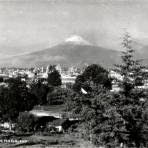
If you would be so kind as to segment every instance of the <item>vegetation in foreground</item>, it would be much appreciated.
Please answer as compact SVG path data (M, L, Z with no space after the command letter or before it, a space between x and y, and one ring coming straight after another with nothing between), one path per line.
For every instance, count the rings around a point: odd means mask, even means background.
M73 133L79 134L79 138L82 138L97 146L112 147L140 147L138 148L148 147L148 91L142 87L148 78L146 67L142 66L139 60L134 59L134 51L131 46L131 41L130 37L127 33L123 39L123 46L125 49L121 58L123 63L116 65L114 70L122 76L122 80L113 79L120 88L119 92L114 92L110 91L112 86L112 80L109 76L107 70L100 66L95 64L88 66L81 75L78 76L74 85L66 88L67 89L61 88L61 79L59 73L51 66L52 72L50 73L46 83L41 80L34 80L28 88L26 82L22 82L19 78L7 80L8 87L0 87L0 116L3 121L15 122L17 124L16 131L20 131L24 133L35 133L36 129L36 123L38 123L38 119L24 111L29 111L36 105L64 105L64 111L72 113L72 118L79 121L63 132L62 137L65 135L70 135ZM45 145L58 144L62 144L58 141L50 142L49 138L54 137L54 134L48 133L45 128L44 130L39 130L41 134L45 134L42 138L47 136L48 142L42 141Z
M68 110L72 110L74 116L81 119L81 133L83 133L84 138L89 140L93 142L94 144L99 145L103 145L107 147L148 147L148 109L147 111L148 105L148 95L147 90L141 88L144 84L148 77L145 71L146 67L142 66L139 60L134 59L133 54L134 56L134 51L131 46L130 35L126 34L123 40L123 46L127 50L123 52L122 59L122 65L116 65L115 70L117 72L122 76L122 80L116 80L116 82L120 87L120 92L113 92L109 91L108 86L106 89L105 85L101 85L94 80L94 76L92 72L87 75L87 85L89 89L87 89L88 94L84 94L73 92L71 97L67 101L66 105ZM80 78L80 83L82 80Z

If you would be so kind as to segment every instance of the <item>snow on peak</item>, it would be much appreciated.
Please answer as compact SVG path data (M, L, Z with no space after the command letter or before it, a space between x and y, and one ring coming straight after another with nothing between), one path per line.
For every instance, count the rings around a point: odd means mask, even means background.
M73 35L71 36L65 40L65 42L74 44L87 45L91 45L91 43L87 41L80 36L76 35Z

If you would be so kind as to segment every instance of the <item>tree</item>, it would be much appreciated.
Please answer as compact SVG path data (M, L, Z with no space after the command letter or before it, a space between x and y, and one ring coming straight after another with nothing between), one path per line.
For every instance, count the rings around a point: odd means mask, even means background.
M135 87L142 86L144 83L145 78L146 80L147 74L145 71L146 67L141 65L141 60L138 60L134 59L134 51L131 46L132 41L128 33L126 33L123 39L123 40L122 44L125 49L126 47L126 51L121 52L124 54L120 57L122 58L122 62L123 64L116 65L116 67L115 71L120 74L123 78L123 80L118 81L118 83L122 89L122 92L126 95L130 95L130 94Z
M26 86L26 82L20 80L22 79L18 78L12 78L7 81L8 85L8 87L1 87L0 90L0 116L3 120L8 121L12 121L16 120L17 117L20 111L21 112L31 110L36 103L36 97L30 93L27 87Z
M47 77L48 85L55 87L53 86L60 86L62 84L61 77L61 76L57 70L56 69L54 70L48 74L48 79Z
M30 86L30 93L31 93L36 96L37 100L37 104L38 104L42 105L47 103L47 95L49 90L50 90L48 86L47 85L43 83L41 79L39 79L37 80L32 82Z
M110 106L110 103L113 98L112 93L107 89L105 89L101 86L97 86L93 85L92 90L91 92L86 95L77 93L73 91L70 91L65 103L65 110L72 113L73 118L77 118L81 121L79 121L79 126L77 127L81 127L81 133L85 139L89 140L95 144L98 145L109 145L115 147L116 142L115 141L116 137L114 137L115 130L116 130L114 121L120 119L120 117L117 113L115 107Z
M67 93L66 89L59 87L55 87L53 91L48 93L47 98L48 104L51 105L59 105L64 104L65 100L66 95L67 97Z
M111 80L108 75L108 71L106 70L102 67L99 65L93 64L89 66L88 66L81 75L78 76L75 81L74 88L75 91L80 91L81 86L82 87L85 88L89 90L90 89L90 85L93 84L97 85L101 85L106 88L109 89L111 89Z
M121 75L123 79L116 81L121 89L121 91L115 93L110 91L106 89L101 85L95 85L95 83L87 83L91 85L91 90L86 94L84 94L73 92L70 93L71 97L68 97L65 108L69 111L72 111L74 117L76 117L80 119L83 130L84 136L93 142L93 143L110 147L116 147L122 144L128 147L148 147L148 117L147 119L148 113L148 95L146 91L139 86L144 84L145 80L147 77L144 66L142 66L139 60L134 59L133 55L134 51L131 46L131 41L128 34L126 34L123 40L123 47L127 48L123 53L122 60L122 64L116 66L115 71ZM79 82L84 81L85 77L79 77L80 81ZM92 74L93 77L86 77L93 81L94 74Z
M3 82L4 81L3 77L0 77L0 82Z
M76 92L80 92L81 88L83 88L87 91L91 91L90 82L86 81L84 75L83 77L83 73L82 75L78 75L75 81L75 85L74 83L73 88Z
M134 146L139 147L142 145L146 146L147 142L148 132L147 127L148 129L148 120L145 120L145 114L147 114L147 108L146 110L148 104L147 95L145 92L146 91L142 89L141 90L139 86L143 85L145 81L147 78L147 74L145 71L145 67L141 65L140 60L138 60L134 59L134 51L131 45L132 41L128 33L126 33L124 37L122 45L127 50L123 52L122 59L122 64L118 65L116 65L116 67L115 71L119 73L122 77L123 78L121 81L117 80L119 87L120 85L121 90L118 95L123 97L117 100L120 101L116 104L117 112L120 114L121 118L124 122L124 124L122 124L122 128L124 128L126 134L124 134L126 138L122 138L122 141L127 144L130 145Z
M52 72L52 71L56 70L56 65L50 65L48 70L50 71L48 72Z
M35 128L37 120L37 118L36 118L31 114L27 112L20 112L18 117L17 120L17 129L20 131L27 132L31 132L35 130L34 128Z

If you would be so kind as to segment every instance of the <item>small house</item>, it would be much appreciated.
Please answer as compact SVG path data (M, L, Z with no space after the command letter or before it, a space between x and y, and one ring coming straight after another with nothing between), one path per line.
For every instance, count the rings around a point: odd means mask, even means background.
M51 121L53 122L48 122L47 127L47 128L50 132L54 132L52 131L59 133L65 132L63 131L65 130L64 127L65 120L61 119L57 119L55 120Z

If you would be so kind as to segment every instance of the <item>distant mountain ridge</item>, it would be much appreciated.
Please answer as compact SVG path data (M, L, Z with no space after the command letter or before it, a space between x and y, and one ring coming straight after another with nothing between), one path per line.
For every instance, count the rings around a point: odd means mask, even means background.
M58 64L70 66L73 65L77 65L77 64L82 62L83 61L89 64L90 64L94 63L99 64L107 68L110 68L121 61L120 54L121 56L121 52L115 50L107 49L105 48L92 45L90 42L84 39L80 36L75 35L68 38L63 42L62 43L47 49L42 50L26 54L18 56L14 56L0 61L0 66L9 66L26 67L45 66L49 65L50 64ZM145 48L144 53L143 52L140 56L140 52L138 53L138 57L143 57L143 54L147 56L148 54L147 50ZM147 64L148 60L145 61ZM146 56L145 59L147 58Z

